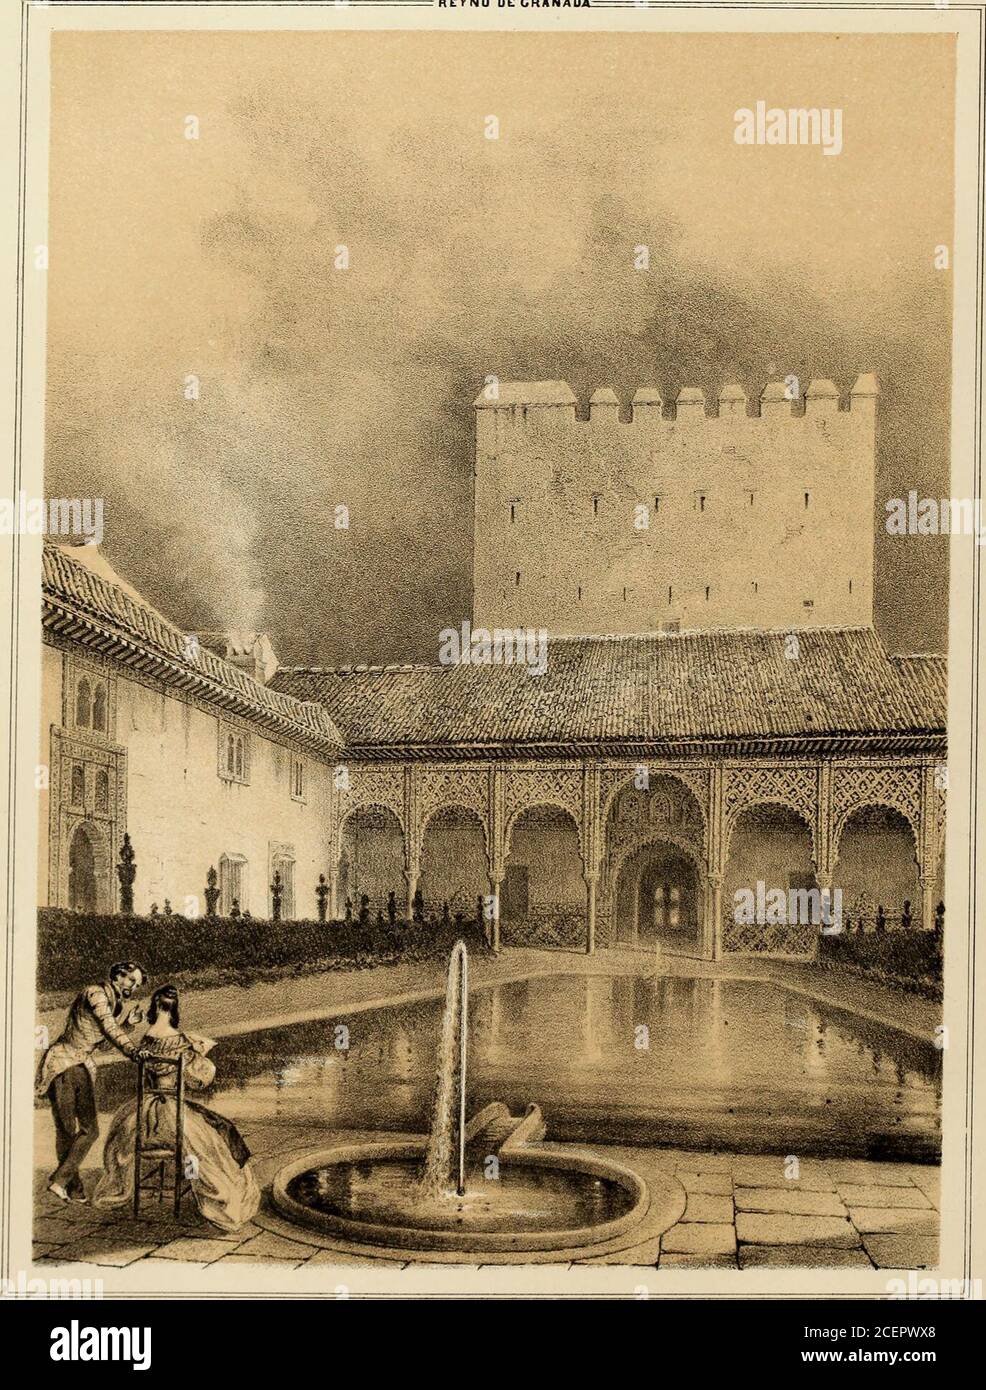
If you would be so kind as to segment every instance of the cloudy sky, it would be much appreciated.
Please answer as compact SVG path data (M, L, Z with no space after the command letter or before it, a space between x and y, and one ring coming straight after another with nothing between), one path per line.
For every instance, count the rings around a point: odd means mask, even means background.
M434 660L438 630L471 612L473 398L487 373L510 379L566 378L580 395L607 384L627 400L637 386L742 385L755 397L769 378L830 376L846 389L859 372L877 371L883 387L877 496L946 495L951 277L934 268L934 246L952 241L952 40L926 37L453 34L76 34L53 39L46 489L54 495L106 497L106 555L149 600L188 628L258 624L271 632L282 662ZM945 643L945 551L941 540L882 537L877 516L877 622L895 650L935 650ZM780 106L842 107L844 150L737 147L732 113L761 99ZM651 272L633 269L633 246L651 246ZM336 504L350 507L350 531L332 527ZM501 138L484 139L484 119L497 115ZM349 247L350 269L335 269L337 245ZM184 399L188 374L199 378L199 400ZM185 139L186 117L198 117L199 139Z

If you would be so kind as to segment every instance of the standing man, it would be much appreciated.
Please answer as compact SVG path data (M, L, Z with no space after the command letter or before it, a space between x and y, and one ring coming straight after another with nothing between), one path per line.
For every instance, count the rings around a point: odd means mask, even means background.
M102 1042L110 1042L133 1061L142 1055L127 1031L142 1021L143 1013L138 1005L124 1013L124 1002L146 983L145 973L135 962L127 961L111 965L107 982L87 987L74 999L62 1034L40 1059L36 1082L36 1095L48 1097L54 1118L58 1166L49 1180L48 1189L59 1201L87 1202L79 1170L85 1157L98 1137L93 1055Z

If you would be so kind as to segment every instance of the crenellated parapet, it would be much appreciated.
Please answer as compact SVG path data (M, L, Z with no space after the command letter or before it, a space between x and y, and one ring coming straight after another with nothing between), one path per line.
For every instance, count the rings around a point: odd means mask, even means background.
M767 421L829 418L847 416L871 424L880 387L874 374L859 375L843 402L838 385L828 378L813 378L804 391L791 379L766 383L757 399L752 401L740 384L724 384L715 401L709 402L700 387L682 386L673 401L665 401L658 387L642 386L624 403L611 387L601 387L592 392L588 405L588 420L580 417L578 397L565 381L492 383L474 401L481 427L491 424L494 428L616 426L654 427L714 422L737 423L756 419Z
M683 385L673 396L650 384L628 395L602 385L581 401L566 381L501 382L491 377L476 401L474 619L480 626L544 628L566 634L751 627L866 626L872 622L877 380L864 373L848 388L828 378L774 380L751 394L738 382L725 382L714 398L697 385Z

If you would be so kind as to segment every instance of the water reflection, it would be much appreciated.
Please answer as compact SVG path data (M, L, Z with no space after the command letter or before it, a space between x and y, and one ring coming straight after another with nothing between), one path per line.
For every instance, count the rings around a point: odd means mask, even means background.
M520 982L472 993L470 1038L470 1108L501 1099L517 1114L529 1100L543 1106L549 1138L770 1151L930 1158L939 1152L940 1053L933 1046L760 982L675 978L651 979L572 976ZM439 1002L368 1012L221 1040L212 1055L218 1067L215 1107L237 1121L273 1120L325 1129L341 1127L424 1131L432 1104ZM349 1051L336 1051L334 1028L340 1022L349 1028ZM127 1092L127 1068L113 1068L115 1083Z

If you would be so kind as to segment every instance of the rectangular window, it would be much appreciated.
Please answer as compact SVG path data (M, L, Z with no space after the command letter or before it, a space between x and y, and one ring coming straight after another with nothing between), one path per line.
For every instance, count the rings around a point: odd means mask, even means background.
M803 607L806 609L813 609L813 600L805 599L803 602Z
M220 916L230 916L235 909L243 913L248 910L247 889L247 862L243 856L238 854L225 854L220 857L219 872L220 900Z
M218 774L221 779L245 784L249 783L250 750L249 735L238 728L220 721L218 725Z
M698 493L696 496L696 507L700 512L704 512L706 501L706 494L702 493Z
M292 798L298 801L305 801L305 768L303 760L296 758L292 758L290 763L291 793Z
M283 852L276 855L272 862L271 884L273 884L275 874L279 875L281 892L280 913L281 919L286 921L295 919L295 860L287 853ZM269 900L269 914L273 913L272 891Z
M516 521L516 501L512 500L509 505L510 522L513 523Z
M521 582L521 572L517 571L515 574L515 587L519 587Z
M598 495L593 495L592 501L593 515L598 517L599 509L599 499Z

